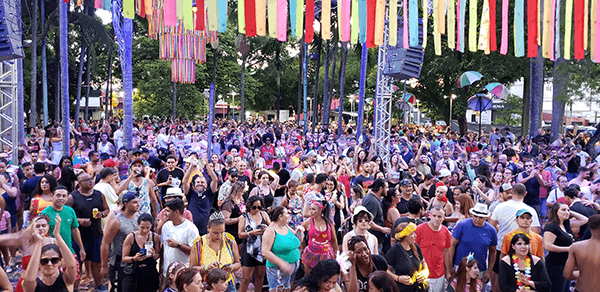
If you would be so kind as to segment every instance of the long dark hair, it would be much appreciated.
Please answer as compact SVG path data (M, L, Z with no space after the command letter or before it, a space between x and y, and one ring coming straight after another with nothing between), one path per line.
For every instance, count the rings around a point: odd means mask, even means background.
M170 264L169 265L167 269L167 276L163 277L162 284L159 291L165 291L174 281L171 280L170 275L178 271L181 267L185 268L184 264L180 262L174 262ZM175 275L175 278L177 278L177 275Z
M460 262L457 269L453 274L452 277L456 277L456 284L455 291L464 291L467 284L467 278L466 280L467 271L467 267L472 268L475 264L479 265L478 261L474 258L469 259L468 257L464 257ZM470 285L469 292L477 292L477 280L479 279L475 278L476 279L470 278L468 284Z
M320 203L324 208L323 209L321 215L327 223L328 224L332 226L334 226L334 224L331 219L331 216L332 212L330 204L326 200L314 198L313 201L316 202Z
M55 177L48 173L47 173L39 179L37 184L36 187L32 193L32 197L34 197L42 194L43 191L42 190L40 186L41 184L41 180L45 177L50 187L50 190L52 193L58 184L57 181Z
M382 200L382 204L383 216L384 220L387 220L387 215L388 211L391 206L397 191L399 191L395 188L389 188L387 194L386 193Z
M332 277L340 274L341 270L340 266L335 259L327 259L322 261L321 261L306 275L297 283L297 288L304 287L310 292L319 292L319 286L322 282L326 281Z
M548 220L557 224L558 225L560 225L560 220L558 216L558 211L562 205L567 205L564 203L560 202L556 202L551 208L548 212Z

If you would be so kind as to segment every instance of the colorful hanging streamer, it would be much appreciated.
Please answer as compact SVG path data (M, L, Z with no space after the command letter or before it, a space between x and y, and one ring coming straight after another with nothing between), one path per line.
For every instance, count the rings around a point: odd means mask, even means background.
M291 36L294 37L296 36L296 18L297 4L296 0L290 0L289 3L290 22Z
M508 54L507 53L508 47L508 15L509 1L507 0L502 0L502 21L501 40L501 44L500 53L504 55Z
M543 19L543 29L542 31L543 35L542 50L544 58L550 58L552 53L551 52L551 48L553 45L553 41L551 28L553 25L552 0L544 0Z
M458 0L457 5L457 10L459 10L457 14L459 17L458 21L459 25L458 32L458 44L457 42L458 47L457 49L461 52L465 52L465 26L466 8L466 4L467 0Z
M439 0L438 7L437 6L438 11L439 23L438 21L439 29L439 33L441 34L445 34L445 25L446 19L445 21L446 5L445 0Z
M409 46L409 26L408 9L407 0L403 0L403 22L402 20L403 26L403 48L408 50Z
M553 22L550 26L551 30L551 40L549 41L553 42L550 46L550 60L554 60L555 54L555 50L554 52L555 46L555 40L556 42L555 33L556 15L556 8L557 2L558 1L554 0L552 2L552 16Z
M268 0L267 5L268 30L269 36L272 38L277 38L277 0Z
M398 19L397 0L390 0L389 9L389 41L389 45L392 46L396 46L398 41L397 37L398 23Z
M524 0L515 0L515 5L514 34L515 57L521 57L525 55L524 38Z
M375 0L376 5L375 10L375 20L374 35L374 39L373 41L376 46L383 45L383 39L385 20L385 12L386 0Z
M490 20L489 25L489 35L490 51L497 51L497 39L496 18L496 1L498 0L489 0L489 8L490 12L489 19Z
M185 29L189 30L193 30L195 25L194 24L193 12L192 7L192 0L183 0L182 5L183 3L183 17L184 25Z
M255 0L244 0L245 25L246 36L249 37L253 37L257 35L256 26L256 5Z
M358 43L359 33L359 1L357 0L350 0L352 1L351 14L351 18L352 22L351 27L351 32L350 41L353 45Z
M304 0L295 0L296 2L296 24L295 22L296 28L296 38L300 38L303 36L304 30L304 12L303 14L304 8Z
M600 30L600 20L599 22L597 18L594 18L594 26L595 30L594 39L594 46L592 60L593 62L598 63L600 62L600 33L598 33ZM600 0L591 0L596 3L595 8L595 15L596 17L600 15L600 5L596 2Z
M351 37L350 19L351 11L351 0L338 0L338 3L341 3L340 13L341 17L340 16L341 21L340 25L341 37L342 42L349 42ZM393 1L398 1L396 0L390 0Z
M285 42L287 39L287 1L285 0L277 0L277 39L280 41Z
M245 0L238 0L237 6L238 10L238 32L241 34L246 34L245 27Z
M205 30L205 18L206 20L205 11L205 4L204 0L196 0L196 19L195 17L196 22L195 29L201 31ZM248 1L250 0L245 0Z
M569 60L571 57L571 45L572 41L571 37L572 31L572 25L573 0L566 0L565 13L565 23L564 46L564 59Z
M331 0L321 0L322 9L321 14L321 30L323 39L327 40L331 39Z
M312 43L312 42L314 38L314 31L313 27L315 8L315 0L306 0L306 4L305 25L305 42L308 43Z
M375 42L375 23L376 5L377 7L376 1L378 0L367 0L367 36L366 34L367 40L367 48L371 48L376 47Z
M255 0L256 25L257 35L260 36L266 36L267 34L266 21L267 14L266 9L266 1L264 0Z
M94 8L98 9L101 8L102 8L102 0L95 0L94 3Z
M574 3L574 59L580 60L584 58L584 48L583 43L584 37L583 33L584 17L584 0L575 0Z
M469 8L469 50L474 53L477 49L477 0L469 0L470 7Z
M440 26L439 25L440 18L438 14L439 14L439 11L438 6L441 5L442 0L433 0L433 27L434 47L434 51L436 55L441 55L441 34L439 31Z
M227 11L228 7L227 4L227 0L219 0L217 1L218 7L218 24L219 24L218 28L218 32L222 33L226 32L227 26Z
M481 18L480 30L479 39L479 49L484 51L485 55L490 53L489 44L489 7L488 0L483 0L484 2Z
M208 25L208 29L211 31L218 31L219 29L219 21L218 4L218 0L206 0L207 2L207 9Z
M538 17L538 0L527 0L527 31L528 29L527 36L527 57L532 58L537 57L538 45L537 24L538 20L537 15Z
M456 46L456 18L455 5L454 0L447 0L447 8L448 12L447 19L447 37L448 47L454 49ZM494 1L496 0L491 0Z
M595 36L597 32L596 27L597 7L598 6L596 0L591 0L590 23L591 28L590 29L590 43L589 41L590 52L592 59L595 52L594 47L596 45L594 39L595 41Z
M554 60L560 58L560 42L561 32L560 34L561 28L561 2L563 1L555 1L556 4L554 14L555 12L555 26L553 27L554 39L554 51L553 56L555 58L550 60Z
M428 25L428 0L422 0L422 2L423 18L422 16L423 22L424 32L426 32ZM422 46L425 50L427 43L427 33L423 33L423 41Z
M123 0L123 13L124 17L131 19L133 19L135 16L135 7L134 0Z
M173 26L177 25L176 10L176 1L174 0L164 0L164 13L163 11L164 19L164 24L167 26ZM212 0L207 0L210 1Z
M584 0L584 29L583 33L584 35L583 40L583 44L584 50L587 50L588 46L589 26L589 15L590 17L589 8L589 0Z
M367 6L367 0L358 0L359 2L359 41L362 45L363 44L367 42L367 32L368 28L367 21L367 15L368 11Z

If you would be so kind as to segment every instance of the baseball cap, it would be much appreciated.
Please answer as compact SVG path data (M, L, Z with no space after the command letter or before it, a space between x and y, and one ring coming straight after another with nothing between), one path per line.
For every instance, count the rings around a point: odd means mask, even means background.
M122 203L124 204L129 202L138 197L136 192L126 192L126 193L122 195L121 200Z
M438 177L441 178L446 177L451 175L451 171L447 169L441 169L439 172L439 173Z
M401 186L407 186L412 185L412 182L408 179L404 178L406 179L402 179L399 184Z
M504 184L502 184L500 188L500 192L505 192L512 189L512 186L510 184L506 183Z
M228 175L231 176L236 175L236 176L238 175L238 171L237 168L233 167L228 170Z
M516 214L516 217L519 217L523 215L524 214L530 214L528 215L532 216L532 213L528 210L523 208L523 209L518 210Z
M114 167L118 165L118 163L112 159L107 159L103 162L103 166L106 167L110 167L110 168Z
M105 159L110 159L110 155L107 153L104 153L100 154L100 159L107 160Z

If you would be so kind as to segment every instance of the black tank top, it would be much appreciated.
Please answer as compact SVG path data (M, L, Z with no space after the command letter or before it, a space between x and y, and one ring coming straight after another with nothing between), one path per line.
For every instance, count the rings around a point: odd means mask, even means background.
M88 227L84 227L80 226L79 228L82 238L87 239L92 239L101 238L103 234L101 228L101 219L92 219L93 209L97 208L99 212L104 211L103 204L103 194L97 190L93 190L91 196L85 196L81 194L78 190L74 190L71 194L73 198L73 208L78 218L91 218L91 225Z
M134 233L131 233L133 237L133 242L132 246L130 250L129 256L135 256L140 250L141 249L137 242L136 237ZM144 260L137 263L140 265L145 265L148 267L156 267L156 260L152 257L148 257ZM154 242L154 233L152 232L150 233L149 233L147 238L146 241L152 241L155 249L156 249L156 242Z
M63 279L63 275L61 272L55 281L52 285L48 286L43 283L41 279L37 278L36 281L36 287L35 292L68 292L68 290L65 283Z

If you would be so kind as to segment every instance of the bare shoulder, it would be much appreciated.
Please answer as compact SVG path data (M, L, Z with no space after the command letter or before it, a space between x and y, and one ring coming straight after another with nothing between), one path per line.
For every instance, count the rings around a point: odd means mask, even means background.
M510 257L507 255L503 257L502 260L503 261L508 264L510 265L511 264L510 261Z
M533 265L536 265L541 259L542 258L532 255L532 259Z

